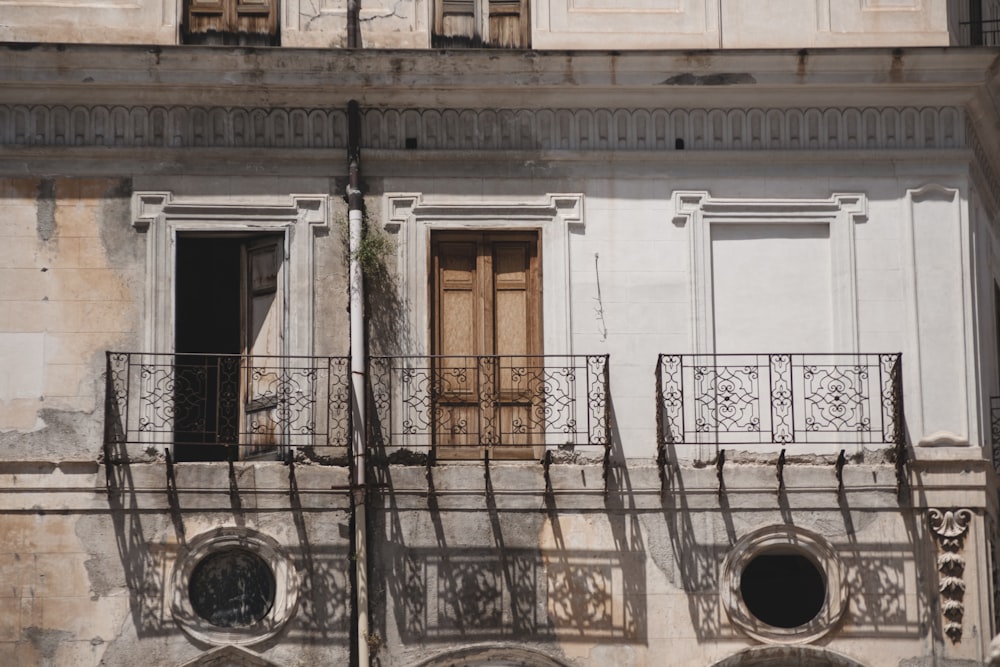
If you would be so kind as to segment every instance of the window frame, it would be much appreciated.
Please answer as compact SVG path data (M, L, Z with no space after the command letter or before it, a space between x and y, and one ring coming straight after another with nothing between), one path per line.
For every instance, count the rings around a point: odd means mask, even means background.
M403 349L395 350L394 354L425 355L431 353L429 318L430 309L428 283L430 264L430 231L492 230L499 231L525 231L538 230L542 265L542 349L549 355L572 355L572 335L569 242L571 234L585 232L584 195L580 193L548 194L529 202L521 200L464 202L449 197L413 192L391 192L384 195L383 230L396 240L396 262L399 278L399 295L407 306L403 326L406 333L399 342Z
M175 354L176 282L177 278L176 255L177 237L184 234L203 234L282 235L285 269L280 288L285 296L281 318L284 333L281 356L313 356L315 286L314 275L314 236L329 232L329 195L293 195L271 198L269 202L252 205L199 198L176 197L172 191L135 191L132 196L132 223L136 232L146 236L145 287L142 323L143 352Z

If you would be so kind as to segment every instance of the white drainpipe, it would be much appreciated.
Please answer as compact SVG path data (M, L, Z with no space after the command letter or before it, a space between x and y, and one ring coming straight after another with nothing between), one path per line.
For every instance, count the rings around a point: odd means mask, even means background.
M362 269L358 257L363 231L363 219L361 207L361 193L357 186L357 161L351 161L351 184L348 189L349 201L349 250L350 262L349 273L352 400L352 445L354 460L354 475L352 493L355 528L355 577L358 620L357 631L358 663L360 667L368 667L370 663L368 638L369 630L367 564L366 497L365 378L364 294Z

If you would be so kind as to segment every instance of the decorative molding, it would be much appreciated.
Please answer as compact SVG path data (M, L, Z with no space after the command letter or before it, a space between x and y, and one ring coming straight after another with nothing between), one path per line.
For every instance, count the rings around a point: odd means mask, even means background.
M585 231L585 196L581 193L549 193L527 201L502 197L477 201L459 200L413 192L391 192L384 195L383 229L396 237L400 294L411 315L430 312L427 301L427 250L432 230L474 229L511 230L538 229L541 238L543 295L559 295L559 298L543 298L544 348L546 354L571 354L571 295L569 253L569 233ZM427 354L427 322L412 319L406 323L408 349L398 351L412 354Z
M969 447L971 443L968 438L946 431L939 431L921 438L917 443L917 447L925 448L940 447Z
M965 147L968 131L964 111L957 107L890 107L886 108L692 109L368 109L363 112L362 141L367 149L476 150L672 151L677 150L838 150L945 149ZM273 148L346 149L347 120L344 110L295 108L167 107L0 105L0 145L71 147L93 146L135 148Z
M311 225L323 230L329 229L329 197L325 195L290 195L291 205L265 205L191 202L175 202L172 192L158 192L145 191L133 193L132 201L133 227L142 232L164 215L174 220L205 221L238 220L240 225L260 221L297 223Z
M140 231L145 232L158 218L167 204L171 201L172 192L135 192L132 198L132 207L133 227Z
M296 612L300 583L300 577L287 551L273 538L248 528L223 527L195 536L181 553L173 568L169 598L170 610L175 620L186 633L195 639L208 644L223 645L252 645L260 643L278 634ZM266 563L274 576L275 586L273 603L263 618L249 626L219 627L202 618L195 612L190 599L190 580L195 569L205 557L211 554L236 549L253 552Z
M330 197L325 194L290 194L274 198L267 203L231 202L180 197L171 191L135 191L132 196L132 223L137 232L147 235L145 315L145 350L151 352L174 352L174 288L176 280L174 241L177 234L201 232L224 233L270 232L283 235L286 266L283 289L288 297L285 303L285 355L312 355L313 315L315 280L314 236L329 229L331 216Z
M580 109L418 110L368 109L364 115L364 145L369 148L404 149L408 140L424 150L592 150L637 151L676 150L680 139L685 150L803 150L957 148L965 146L964 112L956 107L890 108L719 109Z
M964 558L959 552L963 549L965 536L973 516L972 510L966 509L942 510L932 508L928 510L930 527L940 546L940 551L937 560L944 631L955 644L961 640L963 629L964 604L963 600L966 586L963 578L966 562Z
M277 667L274 663L270 662L240 646L226 645L212 650L184 664L180 667Z
M444 221L470 222L500 220L508 218L526 221L553 221L573 229L583 230L585 226L583 207L584 195L580 193L548 194L548 203L477 202L473 203L425 203L421 193L392 193L385 195L387 218L382 227L388 232L397 232L402 225L416 217Z
M691 282L692 332L697 353L715 353L714 295L711 248L711 224L718 222L729 224L770 224L779 223L828 225L830 234L834 321L836 325L834 340L839 352L857 351L858 329L856 303L856 258L853 226L868 220L867 195L859 193L835 193L824 199L790 198L714 198L706 191L677 191L673 192L674 213L671 219L675 225L689 227L690 262L693 278Z
M787 525L765 526L744 536L734 544L723 560L721 573L720 594L722 605L733 624L746 634L766 644L798 644L814 642L835 628L846 611L849 599L845 567L833 546L821 536L797 526ZM741 591L742 576L747 565L762 553L778 552L803 555L813 562L823 574L827 589L824 603L814 618L801 626L790 628L772 626L755 617L744 601Z
M909 370L904 376L908 427L917 435L917 447L966 446L975 439L969 427L977 423L975 401L965 400L976 393L973 376L978 372L966 350L975 347L971 335L970 305L973 301L970 283L961 277L972 273L964 249L972 245L961 189L947 184L928 182L916 188L906 189L902 203L904 214L900 247L905 320L905 343L903 349ZM944 262L958 270L946 274L938 269Z
M194 107L54 106L0 105L0 145L76 147L91 146L134 148L160 148L223 147L246 148L346 148L347 123L345 111L339 109Z
M963 537L968 530L973 515L970 509L940 510L932 508L928 511L932 531L944 547L957 549L961 548Z
M976 129L972 119L967 117L966 122L966 143L972 150L975 157L975 163L982 175L982 179L988 189L982 196L989 197L992 211L1000 211L1000 176L998 176L998 169L1000 165L994 149L985 145Z

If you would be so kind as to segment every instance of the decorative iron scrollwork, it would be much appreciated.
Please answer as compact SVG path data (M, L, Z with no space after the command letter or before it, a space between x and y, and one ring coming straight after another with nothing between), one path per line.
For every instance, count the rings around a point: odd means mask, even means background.
M350 375L347 357L269 357L244 355L131 353L109 352L106 403L106 444L176 445L268 447L347 447L350 441Z
M786 445L814 443L880 442L897 444L901 437L901 383L899 379L899 354L721 354L717 355L660 355L657 371L658 444L711 443L719 445L765 443Z
M369 367L372 402L371 425L375 442L382 446L416 449L443 446L459 448L557 446L607 446L609 442L607 356L513 355L487 355L483 356L414 356L372 357Z

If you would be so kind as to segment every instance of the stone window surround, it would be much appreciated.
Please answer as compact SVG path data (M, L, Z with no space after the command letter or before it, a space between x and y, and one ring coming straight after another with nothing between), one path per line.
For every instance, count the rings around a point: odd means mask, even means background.
M675 191L673 195L674 224L689 227L691 274L692 334L696 354L714 353L714 330L710 224L760 224L771 223L816 224L828 226L830 237L833 298L834 352L856 352L858 348L857 296L854 224L867 222L868 211L867 195L858 193L836 193L825 199L783 198L713 198L708 191Z
M169 191L136 191L132 197L132 220L136 231L147 234L146 287L144 313L144 352L173 352L176 272L176 238L180 232L283 233L286 267L284 289L288 296L284 318L286 334L283 355L311 355L314 314L314 267L313 238L317 233L329 231L329 196L325 194L294 194L279 198L268 204L207 201L202 198L182 198Z
M265 535L246 528L227 527L216 529L195 537L174 564L171 580L171 614L184 632L197 640L216 645L250 645L264 641L276 635L293 616L297 607L300 580L297 571L288 555L276 541ZM252 552L264 560L273 572L275 580L275 597L271 608L262 620L246 628L223 628L213 625L198 615L191 606L189 590L191 576L196 566L209 554L228 549L241 549Z
M726 556L722 564L720 580L720 595L722 604L733 624L748 635L767 644L799 644L813 641L827 634L836 627L846 610L848 601L846 570L832 545L823 538L797 526L780 525L761 528L746 535L736 543ZM765 553L799 554L814 563L822 574L826 588L826 598L818 614L812 621L795 628L783 628L772 626L757 619L743 601L741 591L741 576L746 566L756 557Z
M545 354L572 354L569 244L570 232L581 232L585 229L584 195L580 193L547 194L532 201L507 200L460 202L419 192L391 192L384 195L384 230L397 239L397 258L401 292L410 313L429 314L427 282L429 274L428 253L431 230L539 230L541 235L542 281L543 303L543 350ZM429 321L406 322L415 349L400 351L411 355L429 352Z

